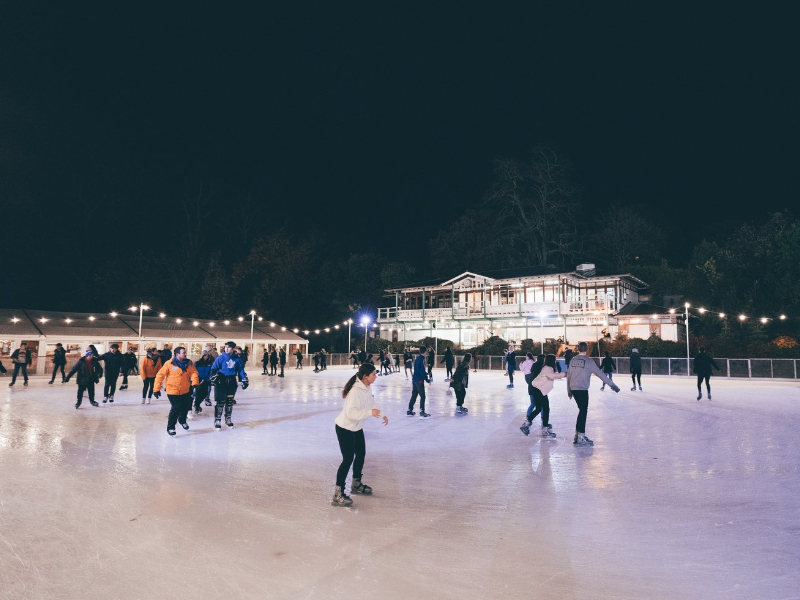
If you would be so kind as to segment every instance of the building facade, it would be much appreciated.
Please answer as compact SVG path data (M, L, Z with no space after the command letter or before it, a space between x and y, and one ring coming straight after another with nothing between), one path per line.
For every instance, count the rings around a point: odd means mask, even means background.
M547 267L502 270L483 273L465 272L444 282L432 281L385 290L395 305L380 308L378 314L380 337L394 341L419 340L427 336L450 340L466 348L478 345L493 335L515 342L530 338L536 342L560 339L572 344L582 341L591 341L607 335L616 336L622 327L629 337L649 337L652 333L664 339L679 339L676 315L655 307L648 313L647 304L640 301L647 289L647 284L631 274L599 274L593 264L581 264L573 271L566 272ZM632 312L631 307L646 307ZM648 335L637 335L640 329Z

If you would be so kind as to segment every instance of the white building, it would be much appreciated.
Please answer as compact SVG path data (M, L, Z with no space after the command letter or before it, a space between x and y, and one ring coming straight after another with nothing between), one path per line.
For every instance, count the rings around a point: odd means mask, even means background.
M629 273L598 273L594 264L581 264L574 271L564 272L547 266L486 272L482 274L466 272L444 282L432 281L387 290L395 305L379 309L378 318L380 337L395 341L418 340L430 335L453 341L465 347L474 347L493 335L512 341L531 339L535 342L562 339L572 344L597 339L606 333L613 336L623 332L630 337L648 337L653 333L665 339L678 339L677 316L663 309L640 302L640 294L646 291L647 284Z
M81 357L87 345L93 344L102 352L108 349L112 343L117 343L123 353L132 348L141 357L147 348L185 346L192 361L198 359L206 343L219 349L229 340L244 348L249 348L249 366L260 364L265 348L284 348L289 356L298 350L307 354L308 341L283 328L255 319L252 326L249 318L244 321L216 321L186 318L143 316L139 332L139 314L72 313L23 309L0 309L0 360L8 370L11 366L10 354L25 341L32 353L33 363L28 372L32 374L52 373L52 359L56 343L61 343L67 351L68 368Z

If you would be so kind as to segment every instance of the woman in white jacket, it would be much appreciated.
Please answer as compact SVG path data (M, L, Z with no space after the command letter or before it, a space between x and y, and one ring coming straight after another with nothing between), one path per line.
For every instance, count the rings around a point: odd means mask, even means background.
M374 383L377 377L377 371L372 363L368 362L361 365L356 374L349 379L342 392L345 402L342 412L337 416L335 429L342 455L342 461L337 472L335 492L332 502L333 506L352 506L352 500L344 491L346 477L352 464L353 470L353 478L350 493L371 494L373 489L361 482L365 453L365 442L363 430L363 424L369 417L382 418L384 425L388 425L388 417L376 406L370 386Z
M527 436L530 432L530 426L535 417L541 412L542 417L542 425L541 434L543 438L552 437L556 437L549 424L549 411L550 413L548 393L553 389L554 381L565 377L566 373L555 373L556 360L554 355L547 355L545 359L544 365L538 375L533 379L532 384L534 400L536 406L535 410L528 415L525 423L520 428L523 433Z

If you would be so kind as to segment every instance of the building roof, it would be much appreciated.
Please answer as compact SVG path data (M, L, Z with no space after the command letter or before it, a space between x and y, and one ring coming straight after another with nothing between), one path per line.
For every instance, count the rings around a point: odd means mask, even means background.
M135 339L139 337L139 315L121 314L117 315L19 309L0 309L0 336L62 337ZM250 322L230 321L228 325L221 321L202 319L144 316L142 320L142 338L191 340L196 339L211 339L240 341L250 339ZM259 321L253 329L253 339L270 342L275 341L294 343L303 343L308 340L278 326L272 327Z
M631 302L624 306L613 316L617 317L636 316L646 316L670 314L675 314L670 312L669 308L648 303L635 303Z

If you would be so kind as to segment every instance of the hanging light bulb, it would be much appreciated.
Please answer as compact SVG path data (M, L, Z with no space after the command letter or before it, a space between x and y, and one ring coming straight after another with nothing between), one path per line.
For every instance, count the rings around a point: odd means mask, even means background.
M719 317L721 318L725 318L726 314L725 316L725 313L719 313Z
M779 318L781 320L786 320L786 315L782 314L781 314Z
M118 313L114 311L113 310L110 314L110 316L115 317L117 317Z
M747 319L746 315L742 314L741 313L738 317L740 321L743 321Z
M94 316L90 316L87 318L91 321L94 321L95 319L95 317Z
M295 334L299 333L299 329L298 328L294 328L293 331Z
M286 331L286 327L281 327L281 331Z
M176 318L176 323L179 324L183 323L182 322L182 319L178 318L177 320Z
M229 325L230 325L230 321L229 320L225 320L224 323L226 326Z
M160 318L165 318L166 316L166 314L162 312L158 314Z
M702 307L697 310L702 314L704 314L706 311L706 309Z
M244 322L244 317L240 316L238 317L238 321L242 322L243 320Z
M762 324L766 324L768 321L769 320L765 317L762 317L760 320L760 321Z

